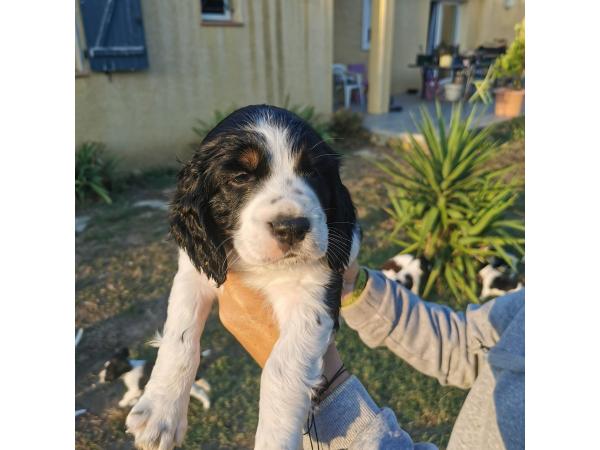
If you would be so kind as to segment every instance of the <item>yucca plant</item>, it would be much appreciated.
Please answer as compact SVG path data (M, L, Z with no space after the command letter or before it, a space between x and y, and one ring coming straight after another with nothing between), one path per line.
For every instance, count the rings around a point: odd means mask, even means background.
M75 188L76 196L79 201L86 201L92 198L98 197L110 205L112 200L109 193L113 186L115 181L115 174L117 163L116 159L106 154L104 145L96 142L86 142L80 146L75 155Z
M421 120L417 125L423 137L424 144L419 143L411 134L408 148L396 147L397 158L387 157L386 163L375 163L392 178L388 190L392 208L385 208L395 222L392 239L403 248L403 253L415 254L432 262L429 278L421 283L424 288L421 295L426 298L437 285L439 295L447 295L449 290L459 303L466 299L477 303L477 271L492 255L504 259L510 266L514 264L509 252L524 254L524 222L512 214L513 208L522 190L522 180L506 180L506 175L513 170L513 165L492 170L486 163L497 154L499 144L490 138L490 128L478 129L474 127L475 107L466 119L462 120L462 104L453 108L449 125L447 126L438 103L435 120L423 108Z

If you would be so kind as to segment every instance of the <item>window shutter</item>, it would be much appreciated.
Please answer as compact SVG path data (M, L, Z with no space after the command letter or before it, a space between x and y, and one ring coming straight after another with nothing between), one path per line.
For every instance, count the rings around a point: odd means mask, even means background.
M87 53L92 71L105 72L139 71L148 68L148 59L141 10L140 0L80 0L80 8L87 44Z

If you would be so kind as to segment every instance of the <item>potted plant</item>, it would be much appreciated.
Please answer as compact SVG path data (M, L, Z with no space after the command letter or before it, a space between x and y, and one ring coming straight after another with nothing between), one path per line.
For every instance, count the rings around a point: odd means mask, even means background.
M523 85L525 66L525 26L523 21L515 26L515 38L509 47L506 53L497 59L493 66L493 76L499 86L495 91L496 99L495 112L496 116L515 117L521 113L523 105L525 92Z
M469 101L481 100L485 103L491 103L490 89L494 84L498 87L493 91L496 97L495 112L496 116L515 117L521 113L524 99L524 89L523 85L525 69L525 25L523 21L515 26L515 38L504 55L500 56L490 68L484 80L473 82L475 92Z

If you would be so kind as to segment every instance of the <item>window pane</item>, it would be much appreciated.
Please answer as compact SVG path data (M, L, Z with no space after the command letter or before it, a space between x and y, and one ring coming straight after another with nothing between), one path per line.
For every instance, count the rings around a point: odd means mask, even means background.
M202 6L202 14L225 14L226 4L225 0L202 0L201 4Z

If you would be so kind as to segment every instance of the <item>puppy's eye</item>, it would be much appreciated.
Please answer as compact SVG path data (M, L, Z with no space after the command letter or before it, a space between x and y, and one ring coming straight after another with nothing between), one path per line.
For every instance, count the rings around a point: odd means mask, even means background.
M246 172L240 172L232 177L230 180L233 184L240 185L244 184L250 181L253 177L252 175Z

